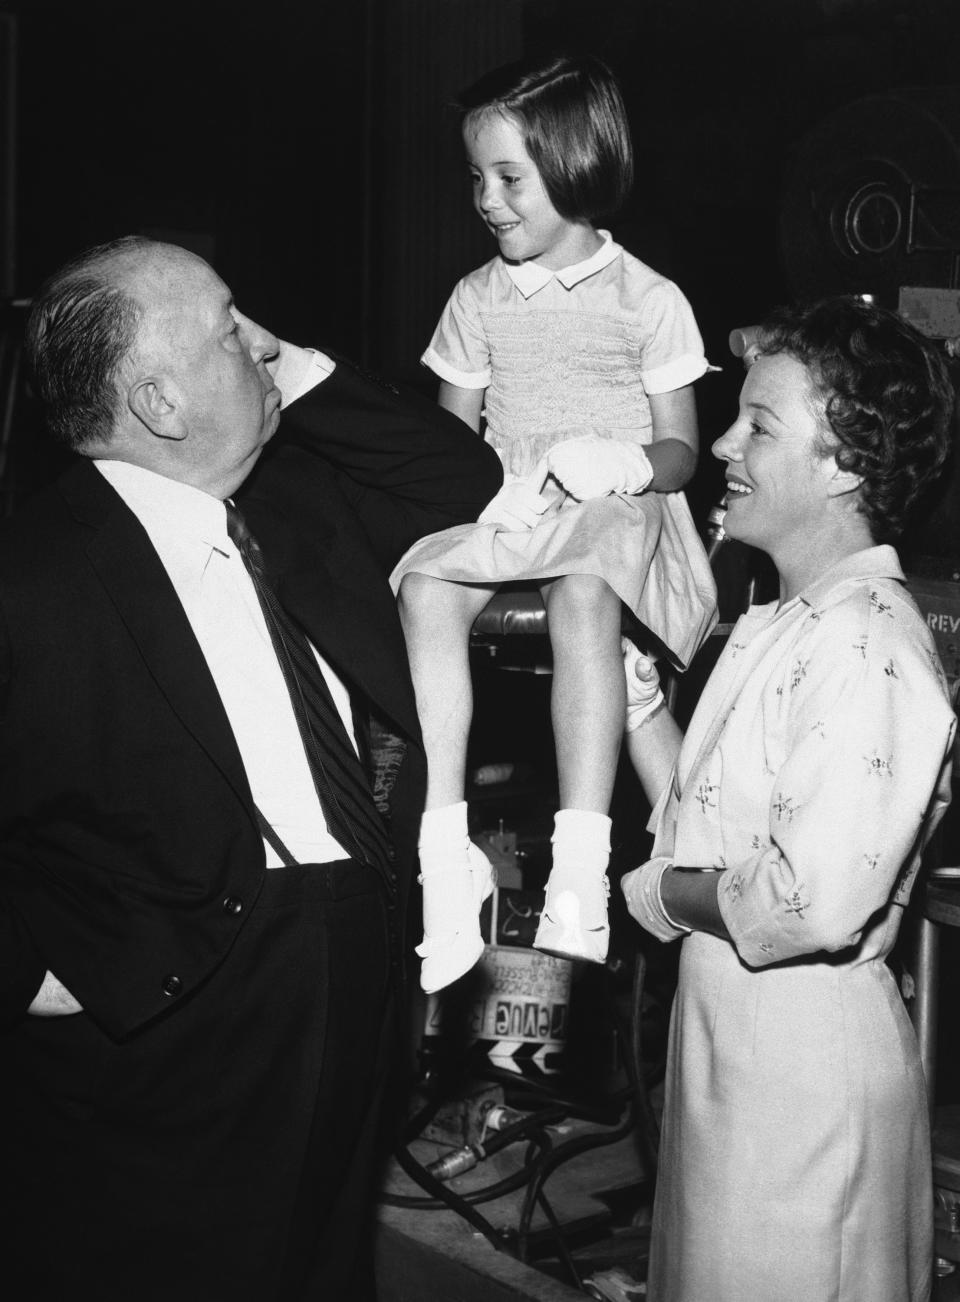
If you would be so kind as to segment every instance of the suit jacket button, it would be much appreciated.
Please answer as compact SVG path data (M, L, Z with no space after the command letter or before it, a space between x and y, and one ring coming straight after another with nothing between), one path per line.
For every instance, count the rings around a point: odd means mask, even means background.
M242 911L243 903L241 899L233 896L228 896L223 900L222 905L223 911L228 914L237 915Z
M179 994L182 989L182 980L177 976L172 974L164 977L161 984L163 993L169 997L173 997Z

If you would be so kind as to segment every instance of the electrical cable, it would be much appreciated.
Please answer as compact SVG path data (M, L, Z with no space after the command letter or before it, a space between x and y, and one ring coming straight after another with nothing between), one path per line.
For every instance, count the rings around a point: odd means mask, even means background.
M528 1153L519 1169L498 1181L477 1190L463 1192L460 1196L464 1201L474 1206L501 1198L527 1185L535 1166L532 1156ZM409 1210L450 1210L450 1204L446 1199L410 1196L383 1192L379 1196L379 1201L385 1205L399 1207ZM544 1140L532 1135L528 1149L542 1151L545 1146Z
M638 951L633 987L631 1033L626 1034L614 1000L609 1001L614 1010L616 1030L622 1044L632 1088L630 1101L620 1125L605 1135L578 1136L559 1145L539 1162L530 1184L518 1222L517 1251L520 1261L526 1261L529 1249L530 1224L545 1181L559 1166L586 1151L617 1142L635 1128L645 1109L650 1107L644 1084L639 1031L639 1011L646 968L642 953Z
M422 1106L408 1118L403 1127L400 1143L408 1144L418 1137L436 1114L443 1102L443 1097L439 1088L434 1088Z
M492 1224L484 1217L466 1200L445 1186L428 1172L412 1155L404 1145L399 1145L395 1153L398 1163L408 1176L434 1197L439 1199L481 1233L497 1251L515 1257L515 1253Z
M518 1223L517 1242L517 1255L520 1261L527 1261L528 1244L530 1227L540 1191L547 1178L562 1164L594 1148L607 1146L616 1142L628 1135L635 1124L635 1104L631 1101L619 1126L604 1135L591 1134L575 1137L560 1144L536 1164L537 1168L530 1183Z
M646 1068L641 1031L642 1009L642 998L646 973L646 959L642 949L637 949L634 973L629 1031L624 1030L621 1013L614 1002L614 1016L636 1098L639 1124L638 1130L643 1148L645 1167L650 1173L650 1183L655 1182L658 1163L660 1128L653 1110L646 1084Z
M641 1032L642 995L646 974L646 958L638 948L634 973L630 1019L624 1018L611 991L608 999L614 1013L614 1024L628 1078L628 1087L619 1089L600 1107L564 1097L546 1084L521 1077L488 1063L484 1077L502 1081L515 1091L533 1096L542 1106L475 1145L465 1145L459 1152L465 1169L525 1137L529 1140L520 1170L478 1190L458 1194L415 1158L408 1147L442 1106L442 1090L438 1088L406 1123L396 1156L399 1166L429 1196L421 1197L382 1193L382 1203L417 1210L452 1210L479 1231L495 1249L525 1263L529 1256L532 1219L538 1205L544 1212L561 1262L579 1289L583 1287L560 1223L544 1193L545 1182L561 1165L592 1149L615 1144L636 1128L640 1134L649 1170L655 1175L659 1131L646 1088ZM479 1203L492 1201L527 1185L513 1246L476 1208ZM611 1128L606 1133L582 1135L556 1143L545 1127L568 1116ZM456 1172L458 1165L455 1153L449 1167Z
M472 1152L476 1158L472 1166L526 1136L535 1137L542 1133L543 1128L565 1118L567 1114L561 1106L554 1106L526 1116L472 1145L468 1145L457 1152ZM526 1163L523 1170L481 1190L457 1196L473 1205L485 1201L489 1201L525 1184L528 1177L528 1171ZM404 1195L382 1194L381 1201L394 1206L417 1207L421 1210L438 1209L448 1205L448 1200L435 1197L431 1199L415 1199ZM440 1179L437 1173L410 1156L411 1160L436 1181ZM507 1190L499 1186L510 1185Z
M558 1248L560 1259L567 1269L577 1289L582 1291L582 1280L567 1246L561 1225L544 1193L541 1188L538 1200L554 1232L553 1236Z
M591 1105L583 1100L574 1100L556 1092L544 1083L519 1076L508 1070L492 1065L484 1070L484 1077L508 1086L520 1093L528 1092L539 1096L545 1105L553 1104L564 1108L566 1115L600 1125L613 1124L622 1115L618 1104L630 1091L617 1091L608 1099L606 1107Z
M526 1159L520 1170L484 1188L461 1194L453 1194L437 1175L407 1151L405 1157L420 1171L441 1191L432 1197L418 1198L405 1195L382 1193L379 1200L385 1204L420 1210L460 1209L453 1204L459 1200L472 1206L495 1199L524 1185L539 1170L543 1155L536 1163ZM487 1157L526 1136L541 1149L553 1149L552 1143L543 1133L544 1127L567 1117L569 1113L567 1103L558 1103L521 1118L478 1144L465 1146L459 1151L472 1158L464 1170L474 1166ZM437 1110L437 1101L430 1101L410 1119L404 1131L404 1145L409 1143ZM610 1125L610 1116L606 1110L598 1116L596 1109L577 1108L597 1124ZM605 1136L584 1137L586 1149L607 1142ZM404 1169L424 1188L424 1181L404 1162Z

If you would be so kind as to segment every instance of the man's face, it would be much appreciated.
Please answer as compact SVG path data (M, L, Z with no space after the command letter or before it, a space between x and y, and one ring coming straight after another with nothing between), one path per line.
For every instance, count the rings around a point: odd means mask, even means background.
M182 452L192 480L200 486L216 485L220 479L243 482L279 423L280 394L265 366L278 352L278 339L238 311L228 288L205 262L182 250L164 246L137 277L132 290L145 309L137 350L141 370L162 372L183 431Z

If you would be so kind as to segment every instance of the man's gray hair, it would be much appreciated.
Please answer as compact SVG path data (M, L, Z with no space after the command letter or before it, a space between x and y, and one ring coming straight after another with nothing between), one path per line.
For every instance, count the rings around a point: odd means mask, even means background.
M120 367L134 346L143 313L116 274L118 258L157 246L155 241L134 234L86 250L57 271L43 285L35 298L27 323L26 344L38 394L45 407L47 423L53 438L70 450L81 453L109 440L119 413L121 399L117 381Z

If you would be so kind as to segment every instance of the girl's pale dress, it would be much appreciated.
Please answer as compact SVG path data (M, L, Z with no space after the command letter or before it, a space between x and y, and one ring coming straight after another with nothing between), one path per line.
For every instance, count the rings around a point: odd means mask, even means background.
M648 393L668 392L688 385L709 369L690 305L677 287L634 258L603 233L604 245L589 260L554 273L532 263L508 264L498 257L463 279L454 290L423 361L443 379L465 389L485 389L485 438L499 451L507 478L530 478L539 489L545 478L541 463L551 446L586 435L647 444L652 437ZM551 479L543 491L554 503L534 530L513 531L498 525L463 525L423 539L411 548L391 575L394 590L409 570L463 583L542 580L579 572L602 576L680 665L686 664L714 621L716 592L704 550L683 494L614 495L577 504Z
M932 1188L926 1099L915 1037L887 959L918 867L920 848L949 799L949 758L954 722L933 641L905 589L894 549L878 546L849 558L785 607L754 607L737 625L698 705L681 750L674 782L654 812L655 852L680 865L721 871L719 902L732 942L697 932L682 940L680 975L672 1019L648 1296L653 1302L920 1302L929 1295L932 1260Z

